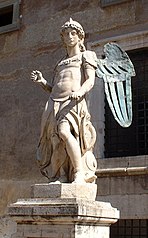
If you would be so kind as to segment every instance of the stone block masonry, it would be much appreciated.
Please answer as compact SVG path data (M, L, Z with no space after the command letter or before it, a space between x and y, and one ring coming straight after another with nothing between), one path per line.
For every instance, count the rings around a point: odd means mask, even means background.
M17 232L11 237L15 238L19 237L24 238L41 238L87 238L109 238L109 229L110 225L114 223L118 220L119 216L119 211L115 208L112 207L110 203L95 201L97 186L96 184L87 184L83 185L77 184L37 184L32 187L32 198L28 199L20 199L15 203L10 205L8 209L10 215L17 223Z

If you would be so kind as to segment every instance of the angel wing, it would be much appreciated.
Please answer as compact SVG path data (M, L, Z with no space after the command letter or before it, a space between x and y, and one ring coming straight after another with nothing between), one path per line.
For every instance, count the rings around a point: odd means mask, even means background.
M97 62L97 66L96 73L99 78L103 78L105 85L105 93L111 110L116 121L123 127L128 127L131 125L132 119L132 101L131 80L131 76L135 76L135 72L134 67L126 52L121 49L118 44L114 43L108 43L104 46L104 50L105 58L103 59L98 59Z

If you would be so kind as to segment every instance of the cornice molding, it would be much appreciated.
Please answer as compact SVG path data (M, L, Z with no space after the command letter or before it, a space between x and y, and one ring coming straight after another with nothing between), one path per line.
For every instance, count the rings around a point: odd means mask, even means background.
M134 167L126 168L128 167L116 168L101 169L97 169L96 173L97 177L108 177L125 176L142 175L144 175L148 174L148 167L146 166L142 167Z

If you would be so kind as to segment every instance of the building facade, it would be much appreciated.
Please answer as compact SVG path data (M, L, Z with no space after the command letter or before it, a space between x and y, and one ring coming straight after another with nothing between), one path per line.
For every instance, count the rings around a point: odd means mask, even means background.
M132 77L133 103L133 124L128 128L124 129L117 125L112 116L105 99L103 80L97 79L94 87L89 96L89 105L92 117L97 133L97 142L95 148L95 153L98 162L97 177L98 191L97 200L104 201L108 201L121 212L121 220L111 227L111 238L122 237L135 238L146 238L148 235L148 187L147 183L148 175L148 145L148 85L147 81L148 67L148 4L147 0L94 0L90 1L86 0L33 0L29 1L25 0L0 0L0 122L0 159L1 163L0 170L0 233L1 237L10 237L14 233L16 228L14 223L7 216L7 205L15 201L19 198L25 198L30 196L31 185L38 182L47 182L40 174L35 161L36 153L36 148L40 131L40 120L48 95L30 80L30 72L35 69L42 71L45 78L52 80L53 72L56 62L64 56L65 51L62 45L59 32L61 25L67 21L71 17L82 24L86 33L85 45L90 49L96 52L98 58L102 57L104 44L108 42L116 42L128 53L135 67L136 73L136 77Z

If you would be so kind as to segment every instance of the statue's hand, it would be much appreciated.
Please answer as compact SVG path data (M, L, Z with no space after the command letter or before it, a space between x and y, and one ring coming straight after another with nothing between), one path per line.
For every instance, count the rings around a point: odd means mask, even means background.
M34 82L41 83L45 80L44 79L41 72L36 70L34 71L32 71L31 76L31 80Z
M71 99L79 100L83 95L81 91L75 91L77 92L72 92L70 96L70 100Z

